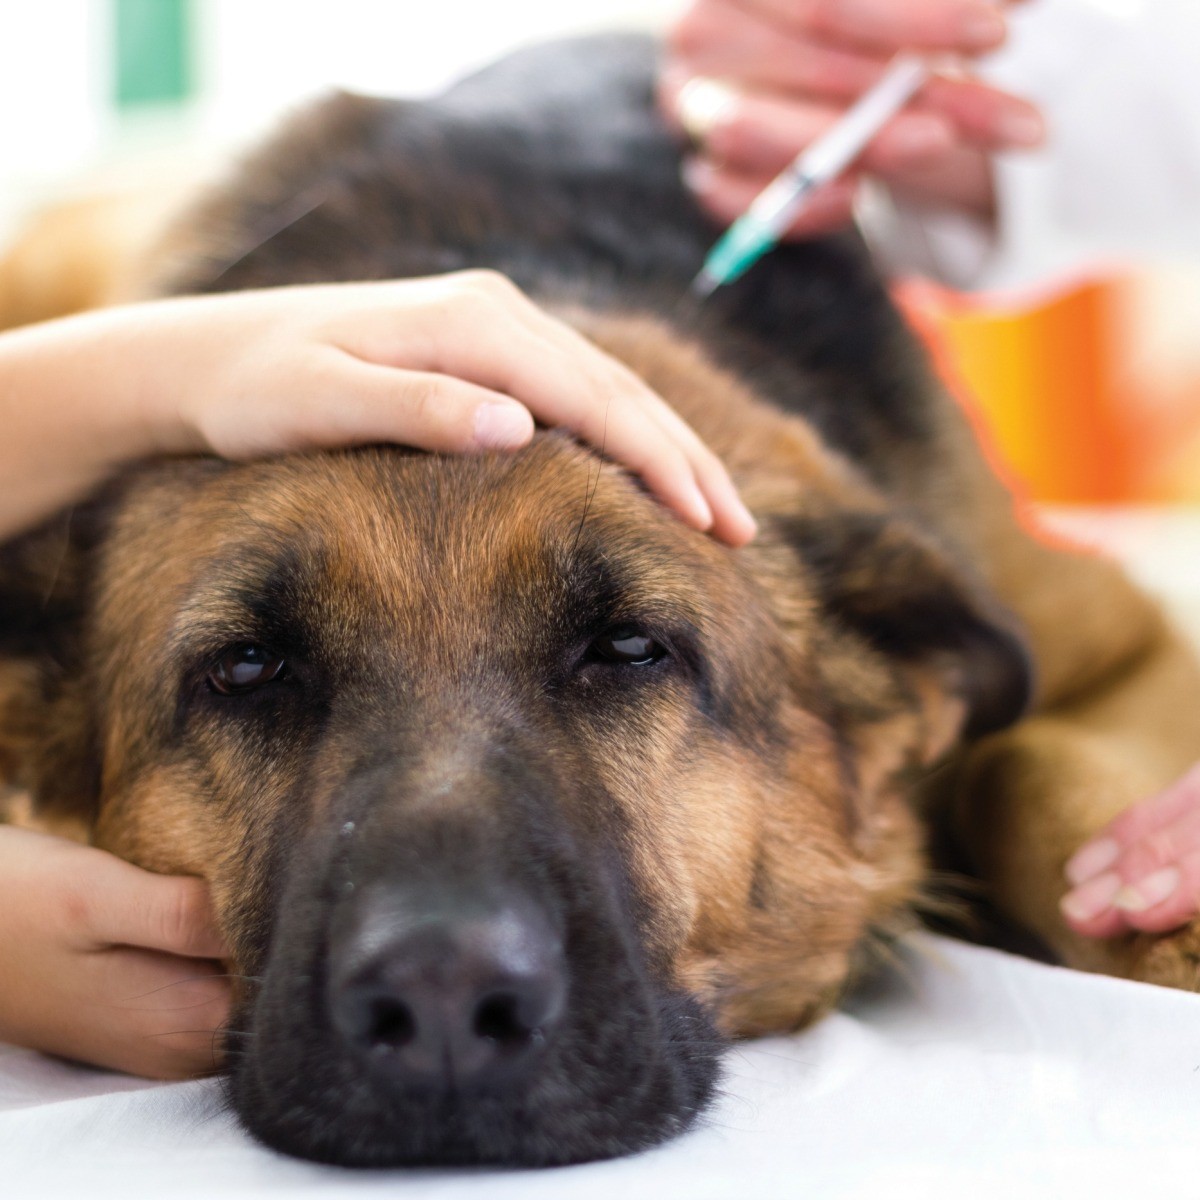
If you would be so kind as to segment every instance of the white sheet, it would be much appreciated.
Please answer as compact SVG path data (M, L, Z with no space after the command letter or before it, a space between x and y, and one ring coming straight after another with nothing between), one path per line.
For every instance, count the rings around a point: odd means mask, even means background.
M1200 996L1050 967L928 935L917 935L880 985L805 1034L747 1044L727 1054L723 1096L698 1129L668 1145L634 1158L542 1172L440 1171L366 1173L319 1167L280 1157L252 1143L223 1108L219 1082L158 1085L53 1062L25 1051L0 1047L0 1195L94 1197L264 1197L278 1195L505 1200L706 1200L710 1198L865 1197L895 1200L911 1197L1200 1197Z

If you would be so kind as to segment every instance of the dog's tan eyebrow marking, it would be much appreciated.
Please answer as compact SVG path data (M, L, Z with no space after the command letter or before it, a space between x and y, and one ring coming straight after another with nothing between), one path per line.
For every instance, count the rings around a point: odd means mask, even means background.
M673 633L679 642L699 648L703 612L691 588L672 583L661 571L648 577L637 558L628 562L618 553L585 543L573 549L561 569L564 588L565 618L579 630L598 634L611 625L623 622L644 622L655 626L661 632Z
M177 662L185 663L199 654L211 653L232 642L264 639L294 641L301 631L297 618L306 584L321 567L323 557L320 546L309 536L299 544L281 541L274 547L258 545L238 549L205 563L189 594L175 614L168 636L168 651Z

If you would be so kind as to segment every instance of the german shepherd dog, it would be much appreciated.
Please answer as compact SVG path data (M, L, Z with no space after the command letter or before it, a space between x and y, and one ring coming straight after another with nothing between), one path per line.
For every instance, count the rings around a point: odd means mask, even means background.
M702 306L687 289L716 233L679 184L679 149L652 111L653 44L613 37L523 52L425 104L338 95L303 114L189 217L155 276L158 291L193 292L481 269L501 272L642 374L726 460L762 528L756 542L736 552L683 526L621 469L557 431L515 454L453 459L384 446L238 465L204 458L149 463L127 473L73 513L7 545L0 559L0 770L43 821L81 820L93 842L150 869L207 878L242 986L225 1052L233 1104L253 1135L290 1154L341 1164L560 1164L634 1152L683 1131L710 1099L727 1039L801 1027L829 1010L881 940L908 925L928 883L930 828L982 882L996 908L1072 965L1195 988L1200 929L1090 945L1058 918L1063 860L1117 811L1172 779L1200 755L1200 672L1181 639L1112 564L1031 538L852 236L784 247Z

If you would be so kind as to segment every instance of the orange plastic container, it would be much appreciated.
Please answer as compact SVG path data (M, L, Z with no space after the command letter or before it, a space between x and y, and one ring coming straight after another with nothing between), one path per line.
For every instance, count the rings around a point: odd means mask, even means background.
M1088 279L1066 288L1022 298L966 296L919 281L899 286L897 298L932 350L942 375L982 428L1000 467L1030 499L1054 503L1122 504L1169 500L1200 501L1200 353L1196 355L1194 373L1178 369L1172 377L1155 370L1138 341L1145 324L1138 311L1147 303L1146 287L1133 277ZM1200 310L1195 323L1200 342Z

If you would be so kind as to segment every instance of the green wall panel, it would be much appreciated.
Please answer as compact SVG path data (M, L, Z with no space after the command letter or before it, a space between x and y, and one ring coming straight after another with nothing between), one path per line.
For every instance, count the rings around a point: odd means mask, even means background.
M190 95L193 85L192 40L192 13L190 0L112 0L115 23L116 85L116 104L121 108L180 103Z

